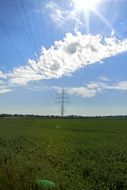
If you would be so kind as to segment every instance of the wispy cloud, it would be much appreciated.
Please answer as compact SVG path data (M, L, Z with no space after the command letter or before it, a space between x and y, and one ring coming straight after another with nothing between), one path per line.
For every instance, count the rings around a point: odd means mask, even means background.
M121 91L127 91L127 81L120 81L115 84L113 85L108 85L107 84L106 89L116 90Z
M107 77L105 76L101 76L98 78L102 81L109 81L111 80Z
M3 94L11 91L11 88L9 86L9 82L7 78L7 74L4 74L1 70L0 73L0 94Z
M66 87L64 88L65 90L66 91L70 94L83 97L86 98L86 97L88 98L93 97L102 92L105 88L105 85L107 85L101 82L91 82L89 83L88 84L84 86L72 87ZM61 87L55 86L53 87L52 88L52 89L58 91L56 92L61 92Z
M5 79L6 77L6 76L1 70L0 72L0 79Z
M59 27L63 26L64 27L68 25L69 26L71 22L71 25L74 24L74 28L76 28L76 26L79 26L83 24L83 19L80 18L81 15L78 15L78 13L76 13L74 9L71 8L71 2L69 7L68 5L68 8L63 8L54 2L51 1L51 2L46 5L46 10L47 8L49 12L50 10L50 16L53 22L54 22L58 25L56 26L61 26Z
M5 81L1 79L0 80L0 94L3 94L11 91L11 90L6 82L7 81ZM4 77L3 75L2 78ZM1 78L1 77L0 76L0 78Z
M13 91L5 86L0 86L0 94L4 94L9 92L11 91Z
M51 18L52 22L55 22L56 26L57 26L63 29L67 28L68 29L72 28L70 29L76 30L83 29L84 32L84 28L88 34L90 30L89 26L90 24L90 19L89 12L81 7L80 6L80 10L77 5L79 5L78 0L71 0L67 2L67 6L65 2L64 3L64 7L63 4L58 1L52 1L52 0L46 4L45 8L48 10L50 18ZM112 37L115 33L115 32L112 26L107 20L99 11L94 8L90 10L94 13L94 14L104 25L110 29Z
M120 81L113 84L111 84L104 82L106 83L102 82L91 82L86 85L86 86L75 87L67 88L69 87L65 88L70 94L78 95L76 96L81 96L85 98L87 97L88 98L93 97L104 92L105 91L113 90L122 91L127 91L127 81ZM58 88L55 87L56 91Z
M84 97L84 98L89 97L89 98L92 97L96 96L98 93L98 89L96 88L80 87L73 87L69 89L68 88L68 92L71 94L75 94L73 95Z

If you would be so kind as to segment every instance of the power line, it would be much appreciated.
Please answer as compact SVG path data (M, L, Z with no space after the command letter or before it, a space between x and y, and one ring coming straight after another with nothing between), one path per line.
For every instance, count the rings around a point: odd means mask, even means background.
M40 18L40 26L42 30L42 31L41 35L43 36L44 42L46 45L47 43L47 37L45 31L45 26L42 12L41 5L41 1L39 0L37 1L39 9L40 14L39 12ZM42 37L41 37L41 41L42 41ZM43 23L43 24L42 25L42 23Z
M9 33L4 25L0 19L0 25L3 30L6 34L12 45L12 47L13 47L21 62L24 62L24 60L21 54L20 53L20 52L17 48L14 42Z
M19 17L20 20L24 29L28 43L29 43L30 47L34 54L33 44L32 46L31 40L27 31L27 29L24 21L23 21L20 9L18 5L19 5L18 0L16 0L16 5L15 3Z
M31 10L34 10L32 12L33 16L33 20L35 24L36 30L38 30L38 34L39 34L40 30L39 32L37 21L35 15L33 3L32 2L34 1L31 0L30 3ZM37 40L39 45L41 42L38 35L37 35Z
M30 33L33 44L33 49L36 49L36 43L32 32L31 27L28 16L27 15L26 10L24 5L23 0L20 0L20 2L24 12L24 16L25 15L28 26Z

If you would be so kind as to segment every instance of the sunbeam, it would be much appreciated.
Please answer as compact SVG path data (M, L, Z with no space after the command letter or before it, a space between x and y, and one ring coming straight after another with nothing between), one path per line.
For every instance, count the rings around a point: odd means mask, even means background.
M94 9L99 2L99 0L72 0L76 9L83 10L87 10L85 11L90 10Z
M112 30L113 30L113 28L111 24L106 20L104 16L95 9L93 9L93 11L96 15L106 26ZM104 31L103 30L103 32L104 32Z
M86 31L88 35L90 32L90 26L89 21L90 23L89 18L90 20L89 16L89 12L86 12L85 10L85 14L86 24Z

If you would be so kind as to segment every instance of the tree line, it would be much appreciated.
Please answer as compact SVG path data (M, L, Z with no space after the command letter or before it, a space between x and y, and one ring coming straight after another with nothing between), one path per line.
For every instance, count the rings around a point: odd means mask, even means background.
M43 115L27 114L10 114L2 113L1 115L0 113L0 118L41 118L39 119L43 118L47 118L51 119L49 118L53 119L54 117L54 119L61 118L61 117L62 116L54 115ZM98 116L90 116L74 115L68 115L63 117L62 118L65 119L63 118L68 119L127 119L127 115L115 115L101 116L102 115Z

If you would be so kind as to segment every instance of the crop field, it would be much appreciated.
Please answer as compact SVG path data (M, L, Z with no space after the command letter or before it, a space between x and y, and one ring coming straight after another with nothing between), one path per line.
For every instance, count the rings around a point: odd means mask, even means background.
M6 119L0 119L0 190L43 190L47 189L36 186L34 182L38 179L50 180L56 184L55 190L127 190L127 120L117 119L43 119Z

